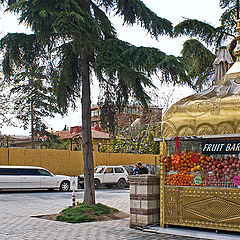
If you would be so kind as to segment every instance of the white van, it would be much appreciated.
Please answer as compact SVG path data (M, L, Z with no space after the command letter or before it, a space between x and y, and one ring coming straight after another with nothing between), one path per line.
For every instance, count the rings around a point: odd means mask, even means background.
M0 165L0 190L9 189L50 189L48 190L58 189L65 192L70 190L71 185L71 177L63 175L55 175L49 171L45 169L40 167L26 166L8 166Z

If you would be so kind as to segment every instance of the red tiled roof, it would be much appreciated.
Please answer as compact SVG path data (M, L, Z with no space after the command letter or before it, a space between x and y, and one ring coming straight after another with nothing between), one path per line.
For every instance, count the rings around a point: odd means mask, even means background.
M76 137L77 137L82 133L72 133L69 131L55 131L57 132L53 132L53 134L58 135L60 138L65 139L70 139Z
M110 139L111 138L109 133L107 133L99 131L93 129L91 130L92 134L92 138L97 139Z
M58 131L54 132L54 134L59 136L60 138L65 139L69 139L79 137L81 138L82 136L82 132L76 133L70 133L70 131ZM91 130L92 134L92 138L97 139L111 139L110 134L103 132L92 129Z

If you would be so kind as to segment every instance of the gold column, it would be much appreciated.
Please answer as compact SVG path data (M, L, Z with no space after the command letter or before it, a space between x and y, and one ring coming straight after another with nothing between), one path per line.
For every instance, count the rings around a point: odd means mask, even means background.
M165 177L165 164L162 162L160 162L160 227L164 227L164 193Z

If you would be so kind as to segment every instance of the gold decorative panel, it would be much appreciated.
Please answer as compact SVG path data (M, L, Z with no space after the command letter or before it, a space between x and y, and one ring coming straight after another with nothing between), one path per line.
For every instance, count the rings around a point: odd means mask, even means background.
M187 126L184 126L180 128L177 135L180 136L190 136L195 135L194 132L194 131L191 127Z
M166 216L169 222L172 223L178 222L178 189L174 187L166 189L165 188L164 195L164 205L165 207L164 212L164 216Z
M166 224L188 226L197 227L218 229L240 231L240 189L213 188L191 187L164 186L164 223Z
M210 124L201 124L203 125L199 125L196 131L196 135L200 136L201 135L214 135L214 130Z
M235 132L234 129L233 124L230 123L232 122L223 122L225 123L221 123L218 125L216 133L220 135L226 134L230 134Z
M190 213L195 214L208 220L219 222L225 221L230 219L239 218L240 218L240 206L227 200L217 197L215 198L209 198L196 202L191 203L181 207L185 208L184 209Z

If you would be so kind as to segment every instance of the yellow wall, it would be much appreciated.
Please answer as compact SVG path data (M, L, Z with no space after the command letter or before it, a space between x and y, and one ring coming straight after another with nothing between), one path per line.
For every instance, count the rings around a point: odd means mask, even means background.
M0 148L0 164L3 165L8 165L8 149Z
M59 150L47 149L25 149L9 148L9 155L7 149L0 148L0 165L38 166L43 167L51 171L56 174L62 174L72 176L76 176L83 173L83 167L82 152L80 151ZM95 166L104 165L127 165L136 164L139 160L144 164L148 163L151 164L155 164L155 155L146 154L142 154L114 153L102 153L95 151L93 152L94 164Z

